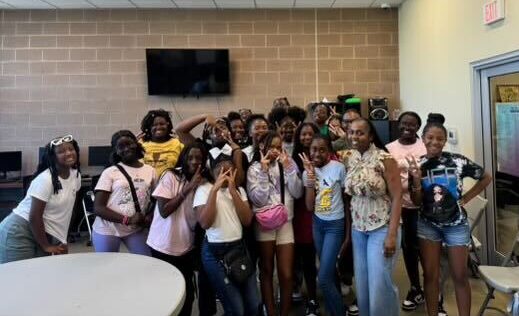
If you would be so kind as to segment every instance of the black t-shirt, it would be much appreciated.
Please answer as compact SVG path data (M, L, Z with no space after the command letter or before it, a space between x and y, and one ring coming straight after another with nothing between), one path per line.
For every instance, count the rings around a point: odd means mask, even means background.
M461 198L463 190L463 178L468 177L478 180L482 178L484 173L484 169L464 156L459 154L443 152L440 157L428 158L423 155L420 161L422 174L423 202L423 207L419 215L427 221L437 226L454 226L465 222L467 217L464 208L459 206L458 202Z

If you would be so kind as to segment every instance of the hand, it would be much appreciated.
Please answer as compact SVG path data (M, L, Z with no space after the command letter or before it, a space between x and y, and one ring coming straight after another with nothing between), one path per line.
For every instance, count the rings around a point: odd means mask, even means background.
M396 250L396 239L394 236L390 236L388 235L385 240L384 243L384 254L387 258L391 257L395 254Z
M52 245L44 248L44 251L53 255L67 254L68 252L68 248L67 244L60 244L56 246L54 246Z
M336 106L331 106L330 109L330 113L331 115L329 116L337 116L338 114L336 110Z
M144 221L144 216L139 212L135 212L135 214L129 218L128 224L131 225L136 226L142 224Z
M227 178L228 188L231 190L236 190L236 185L235 181L237 172L237 170L238 169L234 168L233 169L229 174L228 172Z
M196 170L195 173L191 179L185 187L182 193L185 197L190 192L196 188L200 185L203 179L202 175L201 174L201 170L202 166L200 165L199 165Z
M344 138L346 137L346 133L345 132L340 126L336 126L330 125L329 128L330 132L331 132L336 136L340 138Z
M346 254L348 249L351 245L351 238L349 237L345 239L341 246L338 256L338 258L343 258Z
M241 149L240 148L240 146L234 142L234 141L231 136L231 132L227 130L228 131L222 131L223 134L222 135L225 140L230 146L232 149L233 150Z
M289 155L285 149L284 148L278 157L280 163L281 162L282 165L284 169L287 169L291 167L291 164L292 162Z
M207 124L207 125L212 127L215 126L216 122L216 118L212 115L207 115L205 120L205 124Z
M145 135L145 133L141 131L141 132L136 135L136 137L138 141L142 141Z
M269 150L266 155L260 150L260 155L261 159L260 160L261 168L264 172L268 172L270 163L270 158L271 151Z
M217 190L221 188L223 188L222 187L228 179L227 175L228 175L231 170L232 169L228 169L228 170L224 172L221 169L213 187L213 189Z
M405 158L409 166L408 170L412 177L417 180L421 180L422 175L421 173L421 169L418 164L414 156L406 156Z

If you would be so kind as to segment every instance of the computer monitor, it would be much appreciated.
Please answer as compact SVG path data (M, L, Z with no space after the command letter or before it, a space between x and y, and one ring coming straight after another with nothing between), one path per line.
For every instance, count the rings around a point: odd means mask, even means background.
M88 149L88 165L91 166L98 166L105 167L110 165L110 159L109 159L111 151L111 147L109 146L89 146Z
M22 151L11 151L9 152L0 152L0 178L6 179L7 178L21 178L22 160ZM13 177L9 176L7 172L16 172L17 174Z

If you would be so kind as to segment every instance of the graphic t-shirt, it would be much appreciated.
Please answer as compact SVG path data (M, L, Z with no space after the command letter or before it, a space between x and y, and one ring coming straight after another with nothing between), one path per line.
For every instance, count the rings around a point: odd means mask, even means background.
M316 195L314 212L317 217L323 220L335 220L344 218L344 204L342 196L345 185L346 171L345 166L339 162L331 160L328 164L320 168L315 168L316 178ZM303 181L306 185L307 179L307 174L306 170L303 174Z
M177 138L173 138L168 141L161 143L149 141L141 143L145 151L145 155L143 161L146 164L152 166L155 170L159 178L166 169L174 167L184 146Z
M427 221L437 226L454 226L466 222L466 212L458 203L462 195L463 189L463 178L468 177L478 180L482 178L484 173L484 169L464 156L459 154L443 152L440 157L435 157L431 158L423 157L420 161L422 175L423 207L420 213L421 217Z

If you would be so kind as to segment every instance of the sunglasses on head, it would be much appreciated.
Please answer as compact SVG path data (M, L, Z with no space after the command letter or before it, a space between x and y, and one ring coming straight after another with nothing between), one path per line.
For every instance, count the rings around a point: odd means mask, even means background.
M58 146L64 143L72 142L74 140L73 136L69 134L69 135L64 136L60 137L58 137L50 141L51 148L55 146Z

